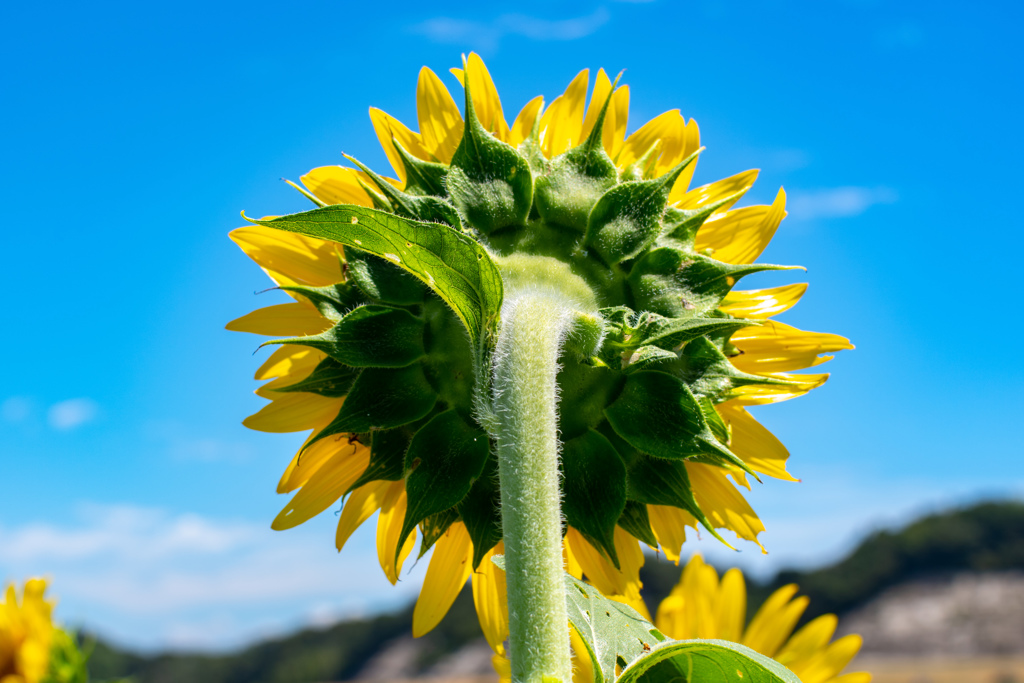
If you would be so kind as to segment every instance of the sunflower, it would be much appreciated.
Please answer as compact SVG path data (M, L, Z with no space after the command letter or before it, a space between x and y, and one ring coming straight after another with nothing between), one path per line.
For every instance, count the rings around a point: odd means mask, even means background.
M746 627L746 588L742 572L735 568L728 570L720 579L714 568L706 564L698 553L691 557L678 583L657 609L655 625L669 636L678 639L721 639L741 643L779 662L795 673L803 683L870 683L872 676L867 673L842 673L861 647L862 638L852 633L830 643L838 622L834 614L826 614L811 620L794 633L794 628L810 601L804 596L796 597L798 586L791 584L778 589L764 602Z
M49 667L51 646L57 633L52 621L53 603L45 599L46 581L42 579L30 579L24 583L20 598L15 584L9 584L5 591L5 600L0 606L0 683L37 683L46 675Z
M841 336L806 332L769 319L798 303L806 284L742 291L732 289L743 275L788 267L754 263L786 214L782 189L771 205L733 208L758 177L754 169L700 187L690 187L700 147L698 125L673 109L627 135L629 89L599 70L588 103L589 71L583 70L549 106L534 97L508 125L496 88L482 60L472 53L453 73L466 92L464 113L434 71L422 68L417 87L418 133L380 110L370 109L371 122L397 177L382 177L349 156L352 167L324 166L309 171L295 187L321 208L365 207L427 224L473 245L482 264L496 263L507 292L547 268L578 284L601 330L597 338L564 352L558 379L566 569L646 614L639 592L644 543L678 562L686 527L728 530L754 543L764 527L738 489L761 475L795 481L786 469L787 450L746 410L750 406L789 400L821 385L828 375L793 373L828 361L827 353L853 347ZM343 500L335 538L339 551L356 528L376 514L380 566L393 584L420 536L419 556L434 548L414 615L414 635L425 633L442 618L469 577L473 594L486 638L500 656L508 633L504 578L487 559L502 550L494 449L481 401L478 355L464 311L454 311L440 298L431 273L412 275L407 269L412 242L374 256L357 239L341 244L278 229L289 219L268 217L232 232L231 237L293 301L256 310L230 323L227 329L276 337L276 349L255 373L268 404L243 424L268 432L311 432L277 484L279 493L296 493L273 522L273 529L291 529ZM352 209L351 223L375 213Z

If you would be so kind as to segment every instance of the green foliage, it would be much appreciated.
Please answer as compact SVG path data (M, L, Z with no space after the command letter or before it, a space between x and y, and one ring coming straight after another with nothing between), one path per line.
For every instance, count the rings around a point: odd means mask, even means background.
M591 430L564 443L562 448L561 461L564 494L562 502L562 511L570 525L577 529L597 548L603 550L617 568L619 564L614 542L614 530L623 512L626 502L626 471L620 456L610 442L597 431Z

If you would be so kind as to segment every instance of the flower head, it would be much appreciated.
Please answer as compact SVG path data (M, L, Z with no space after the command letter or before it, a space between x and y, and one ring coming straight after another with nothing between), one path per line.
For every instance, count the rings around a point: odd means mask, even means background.
M352 167L324 166L305 174L298 189L322 209L293 217L267 218L233 232L231 237L295 301L259 309L228 324L230 329L284 338L255 376L268 382L255 392L271 402L244 424L268 432L312 431L285 471L277 491L295 494L272 525L279 530L298 525L344 499L335 540L339 551L356 528L377 513L377 543L382 570L393 583L420 535L420 555L435 546L414 617L414 633L423 633L440 620L469 576L486 637L498 652L507 633L503 578L486 558L502 549L495 460L489 432L487 371L502 294L533 286L559 291L578 313L565 345L559 375L566 561L569 571L644 611L639 595L640 540L677 561L687 526L729 530L754 543L764 527L736 488L761 475L789 480L786 449L747 412L747 407L795 398L822 384L828 375L793 373L829 360L823 353L851 347L841 336L805 332L769 319L796 304L806 284L742 291L732 289L746 274L787 268L755 263L785 215L783 190L770 206L734 207L758 176L751 170L696 188L690 186L700 148L698 126L675 110L658 116L627 136L629 90L599 71L588 103L589 71L583 70L548 107L537 96L508 124L493 82L480 58L472 53L455 75L466 91L464 112L432 70L421 70L417 91L418 133L376 108L369 116L397 177L382 177L349 156ZM338 243L323 238L320 220L370 227ZM418 243L402 236L401 224L416 232Z
M53 603L45 599L46 581L42 579L29 579L24 585L19 599L18 590L13 583L6 587L4 601L0 606L0 680L4 683L37 683L46 675L50 662L50 653L56 630L52 621Z

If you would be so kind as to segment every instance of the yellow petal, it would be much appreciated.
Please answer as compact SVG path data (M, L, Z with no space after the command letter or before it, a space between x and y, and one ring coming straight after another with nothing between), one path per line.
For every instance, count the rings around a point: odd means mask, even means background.
M593 663L588 653L585 643L575 628L570 628L570 643L572 651L572 683L592 683L595 679Z
M309 191L326 204L353 204L363 206L372 207L373 203L370 197L359 183L361 175L354 169L334 165L315 168L299 178Z
M732 391L732 395L737 404L744 405L760 405L785 401L801 396L823 384L828 378L830 374L806 374L784 373L757 373L764 376L786 380L795 384L789 385L753 385L736 388Z
M831 614L827 614L818 617L801 627L785 644L777 654L775 659L792 670L796 667L804 666L815 655L826 648L834 632L838 622L837 616Z
M672 117L666 122L668 126L668 135L662 138L662 144L661 153L654 166L654 176L659 177L673 168L699 148L699 132L695 121L686 122L684 117L676 111L678 118ZM673 186L673 190L685 195L685 190L696 166L696 161L687 168Z
M718 637L714 610L712 603L718 592L718 579L716 571L704 562L700 554L694 554L688 562L683 572L681 582L686 599L686 607L683 611L679 634L672 637L679 639L702 638L706 639Z
M582 579L583 575L583 570L579 562L573 554L569 543L563 541L563 558L565 571L577 579Z
M717 202L733 195L738 195L731 201L720 207L715 213L725 212L733 205L751 188L760 172L756 169L752 169L688 191L677 184L675 188L683 192L670 194L669 202L678 202L678 208L688 210L697 209Z
M472 591L478 619L484 635L488 643L497 654L505 655L504 643L509 635L507 595L505 573L490 560L495 555L505 554L503 542L499 542L494 548L485 554L479 566L472 574Z
M396 553L407 506L407 498L403 481L392 482L385 496L378 518L377 531L377 540L378 560L388 580L394 585L398 580L398 576L405 561L415 545L416 537L415 531L409 535L396 559Z
M468 533L463 523L455 522L449 528L435 543L432 555L417 602L414 609L412 630L414 638L424 635L437 625L447 612L470 576L472 564L472 544Z
M276 378L270 381L265 383L255 390L256 395L272 400L285 396L289 393L280 391L308 377L316 369L316 364L310 363L305 363L292 366L289 373ZM305 347L295 347L300 349Z
M871 683L873 679L871 673L861 672L857 672L842 675L829 680L827 683ZM808 683L812 683L809 680Z
M405 165L392 141L394 139L413 156L426 161L432 161L432 156L422 143L420 135L412 131L398 120L379 109L371 107L369 111L372 124L379 141L398 177L403 187L406 179Z
M533 127L538 115L543 107L544 101L543 96L537 96L531 100L525 105L516 118L510 131L509 138L509 144L514 147L518 147L531 134Z
M611 93L612 83L604 69L599 69L595 81L595 86L588 106L579 139L584 140L589 136L604 105ZM610 122L609 117L613 114L610 106L605 121L606 130ZM604 129L601 136L604 143Z
M685 464L698 505L715 528L726 528L734 532L738 537L755 542L760 546L757 535L764 530L764 526L744 498L726 476L726 471L715 466L698 463L686 462Z
M819 652L809 661L801 667L801 680L812 683L829 681L846 667L856 655L862 644L862 639L859 635L851 634L839 639L832 643L825 649Z
M751 621L743 636L741 643L771 658L789 636L810 600L804 595L791 600L798 589L795 584L790 584L777 590L764 602Z
M821 357L820 354L855 348L847 338L835 334L804 331L776 321L769 320L762 325L743 328L733 334L730 340L742 353L732 358L732 365L747 373L762 374L768 372L782 372L809 368L830 360L833 356Z
M736 568L732 568L725 573L720 584L718 602L716 612L716 619L718 626L718 634L714 637L734 642L738 642L742 636L744 623L746 618L746 594L745 583L742 572Z
M246 226L234 230L228 235L243 251L281 285L297 284L318 287L337 283L343 279L341 269L341 247L337 244L263 226Z
M341 451L329 461L317 469L274 520L271 526L276 530L284 530L297 526L323 511L336 502L360 476L368 464L370 450L364 447Z
M307 376L326 356L323 352L309 347L290 345L281 345L273 352L255 373L255 379L262 380L285 377Z
M628 119L629 95L629 86L621 86L613 94L606 121L602 140L606 151L612 159L616 159L624 145Z
M288 493L304 485L317 470L337 454L352 453L357 449L367 447L354 440L350 441L348 434L343 434L327 437L309 445L316 435L329 421L325 421L316 426L304 444L294 456L280 479L277 489L277 493Z
M772 477L789 481L799 481L786 471L786 462L789 456L788 450L772 433L753 418L743 406L733 401L727 401L716 406L716 410L729 427L730 433L729 448L754 470Z
M606 597L628 604L649 619L650 617L640 595L641 584L639 577L639 570L643 563L643 554L636 539L618 526L615 530L615 544L620 563L620 569L616 569L604 555L590 544L578 531L570 527L565 538L565 542L580 565L589 582L593 585Z
M340 552L352 534L361 525L380 509L386 494L393 482L377 480L367 483L354 490L345 503L340 516L336 532L336 548Z
M509 138L509 128L504 118L502 107L498 93L491 77L482 59L475 53L470 53L467 60L464 78L468 78L476 114L482 125L500 140L508 142Z
M554 100L542 117L540 125L541 148L546 157L550 159L561 154L580 143L584 113L585 101L589 79L589 70L584 69L573 79L563 94Z
M496 654L491 657L492 666L499 677L499 683L511 683L511 663L510 659L502 654Z
M712 249L711 255L716 259L727 263L738 264L753 263L767 246L782 220L786 215L785 206L786 194L781 187L772 206L752 206L715 214L701 226L696 236L695 247L697 251Z
M808 286L805 282L772 288L749 290L734 290L729 292L719 306L719 310L739 318L752 319L765 319L788 310L798 302L805 292Z
M675 507L655 505L647 505L648 511L652 529L659 544L668 559L678 565L682 546L686 539L685 526L696 528L697 522L690 514L685 511Z
M615 161L617 166L622 170L647 153L654 144L660 141L662 146L662 155L664 155L666 147L672 147L672 154L677 154L685 144L685 132L686 122L678 109L665 112L645 124L626 139L622 149Z
M281 395L256 413L243 420L243 425L254 430L275 433L286 433L315 428L334 418L340 409L342 399L326 397L310 393L296 392Z
M289 303L275 305L255 310L226 324L226 330L244 332L272 336L305 336L317 334L331 328L333 323L320 315L318 311L310 306L302 303Z
M438 161L445 164L449 163L462 138L464 123L460 112L449 92L440 79L433 71L424 66L420 71L417 89L417 110L421 139L424 147Z

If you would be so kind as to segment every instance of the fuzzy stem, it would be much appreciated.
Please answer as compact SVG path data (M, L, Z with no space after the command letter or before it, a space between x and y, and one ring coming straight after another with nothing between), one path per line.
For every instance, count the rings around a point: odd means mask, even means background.
M516 683L541 683L550 678L567 683L572 679L562 552L557 420L557 378L559 352L571 319L570 312L559 299L536 290L505 300L494 364L494 400L509 613L512 680Z

